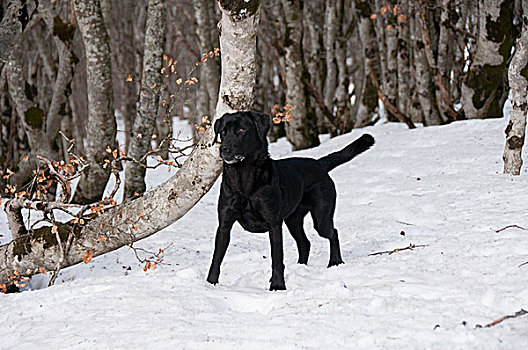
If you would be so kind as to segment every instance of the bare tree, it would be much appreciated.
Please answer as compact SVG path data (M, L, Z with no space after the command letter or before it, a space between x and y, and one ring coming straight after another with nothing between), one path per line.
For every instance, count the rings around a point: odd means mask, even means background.
M398 0L399 10L397 13L398 39L397 59L398 97L397 99L398 103L397 105L399 110L404 114L408 114L409 106L411 97L410 94L410 25L410 14L408 0Z
M303 30L302 9L300 0L289 1L289 0L282 1L286 19L286 27L284 41L286 76L286 104L294 108L290 111L291 119L286 125L286 132L288 140L296 150L317 146L319 143L315 122L316 118L309 105L309 99L307 96L303 75L307 73L302 56L302 40Z
M510 64L508 75L512 96L512 110L509 123L505 131L506 135L506 142L503 156L504 164L504 173L519 175L523 163L522 158L522 149L525 139L526 119L526 115L528 111L528 78L527 74L528 62L528 2L523 0L522 29L521 36L515 48L515 53Z
M86 131L87 140L86 155L89 166L85 174L81 177L73 198L73 202L83 204L96 202L101 199L110 174L109 170L105 170L102 166L104 159L108 157L107 148L115 149L116 123L114 115L114 110L111 68L111 55L108 36L105 25L99 0L73 0L74 7L81 34L83 39L86 59L88 102L88 127Z
M143 71L141 81L139 106L134 123L130 148L128 152L128 156L137 160L141 159L151 148L151 141L156 125L156 120L158 116L158 106L162 81L162 76L163 58L165 43L167 14L166 16L166 4L165 0L149 0L148 6L143 61ZM145 177L146 169L143 165L146 165L147 159L145 159L142 164L134 162L128 163L126 167L125 180L125 198L130 198L144 193L146 189Z
M199 41L200 50L202 54L206 54L219 46L216 24L217 20L215 14L213 1L205 0L198 0L193 2L195 13L196 23L197 21L196 30ZM220 66L213 60L209 59L202 64L200 68L200 87L201 91L199 105L200 117L204 115L213 116L217 102L220 77Z
M426 36L429 28L424 20L428 14L417 12L415 15L415 59L416 87L422 112L422 121L425 126L436 125L442 124L442 119L439 112L435 94L433 79L430 71L427 57Z
M382 72L378 44L372 21L370 18L373 12L368 1L362 0L356 0L354 1L357 12L357 17L360 41L362 46L363 62L365 74L364 75L364 83L360 92L358 102L360 105L355 120L356 127L362 127L370 123L378 105L378 95L373 83L369 76L369 64L376 76L381 77Z

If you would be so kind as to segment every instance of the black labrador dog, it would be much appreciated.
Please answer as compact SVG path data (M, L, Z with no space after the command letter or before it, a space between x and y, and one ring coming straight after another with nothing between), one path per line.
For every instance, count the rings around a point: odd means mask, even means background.
M297 245L300 264L306 264L309 256L310 244L303 229L303 220L307 212L311 213L316 231L330 242L330 256L328 267L343 263L341 256L337 231L334 227L333 219L336 200L336 192L334 184L328 173L333 168L350 160L371 147L374 143L374 138L370 134L365 134L343 149L319 159L305 158L292 158L280 160L272 160L269 155L266 135L270 127L270 116L260 113L248 111L226 114L214 123L215 143L219 135L221 139L220 156L223 160L223 175L218 206L219 226L216 233L214 253L207 281L213 284L218 283L220 267L230 240L230 231L236 220L246 230L252 232L269 232L271 246L272 268L270 290L285 290L283 255L282 223L285 222Z

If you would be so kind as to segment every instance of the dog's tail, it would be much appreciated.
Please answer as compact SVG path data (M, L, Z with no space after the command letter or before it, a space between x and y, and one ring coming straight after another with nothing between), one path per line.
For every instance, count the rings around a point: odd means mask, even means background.
M344 163L349 161L358 155L369 149L375 142L374 138L369 134L363 134L362 136L341 150L330 154L319 159L319 164L328 172L340 165Z

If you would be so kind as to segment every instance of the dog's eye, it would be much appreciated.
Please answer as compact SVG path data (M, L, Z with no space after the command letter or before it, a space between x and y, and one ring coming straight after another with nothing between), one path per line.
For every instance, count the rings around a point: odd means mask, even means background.
M246 129L240 128L238 131L239 134L244 134L246 131Z

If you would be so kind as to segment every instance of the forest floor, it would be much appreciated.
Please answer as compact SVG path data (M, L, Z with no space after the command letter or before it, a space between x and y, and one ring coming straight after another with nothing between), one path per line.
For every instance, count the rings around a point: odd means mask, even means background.
M528 264L519 266L528 261L528 231L515 227L498 230L510 225L528 228L528 174L525 166L519 178L501 174L506 119L456 122L445 126L409 130L402 124L384 124L359 130L330 140L323 137L323 144L315 149L293 153L284 139L270 146L273 158L296 156L319 157L341 148L367 131L376 138L376 144L371 150L331 172L339 194L335 222L339 231L344 265L327 269L329 245L313 231L311 218L306 219L307 236L313 242L308 266L296 264L297 253L293 239L284 227L285 273L288 291L268 292L271 270L268 235L246 233L237 224L233 230L231 243L223 264L219 285L213 286L205 281L211 258L217 219L216 208L220 182L181 220L135 246L152 251L166 247L164 264L146 274L131 249L124 248L62 271L54 286L40 290L44 277L34 278L30 291L0 296L0 349L152 349L167 348L190 349L313 349L317 348L352 349L390 348L399 349L528 349L528 315L507 319L491 327L484 326L502 317L528 308ZM148 172L149 185L154 186L172 174L162 169ZM7 243L10 238L2 209L0 217L0 243ZM369 255L373 253L408 247L411 243L418 247L389 254Z

